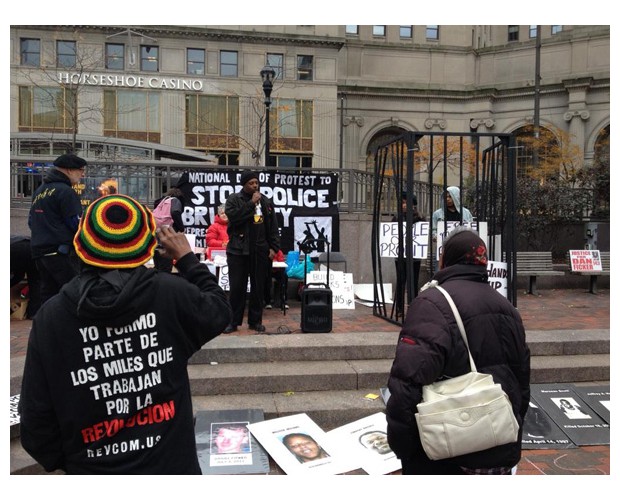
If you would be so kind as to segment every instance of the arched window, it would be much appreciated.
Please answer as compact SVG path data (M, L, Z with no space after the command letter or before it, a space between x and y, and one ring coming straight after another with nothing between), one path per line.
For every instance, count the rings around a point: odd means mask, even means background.
M374 152L379 145L388 142L393 139L406 132L406 130L400 127L394 126L383 129L375 134L368 144L366 155L366 170L372 172L374 169Z
M592 216L609 216L610 196L610 125L608 125L600 131L595 143L594 150L593 170L594 174L593 185L594 195L593 212Z
M606 165L607 169L609 169L610 159L610 125L608 125L600 131L595 143L594 150L594 162L598 164Z

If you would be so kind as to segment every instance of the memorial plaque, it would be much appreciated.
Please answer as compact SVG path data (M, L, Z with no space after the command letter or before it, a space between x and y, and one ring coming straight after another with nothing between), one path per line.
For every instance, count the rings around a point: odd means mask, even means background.
M260 422L264 420L263 410L253 409L239 410L198 411L196 415L195 429L197 450L200 465L204 475L265 474L269 473L269 457L263 448L252 436L247 426L251 423Z
M541 407L567 436L578 446L591 445L610 445L610 432L609 425L589 406L583 400L575 391L573 384L532 384L531 389L531 397L537 405Z
M610 385L598 386L578 386L574 385L573 389L606 423L610 425Z
M544 410L533 401L530 401L528 410L525 417L522 436L522 449L565 449L577 447L550 417Z

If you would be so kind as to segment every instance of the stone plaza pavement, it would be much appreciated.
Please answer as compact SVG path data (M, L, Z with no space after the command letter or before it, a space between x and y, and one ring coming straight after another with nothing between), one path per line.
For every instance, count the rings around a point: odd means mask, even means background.
M540 289L537 296L525 294L521 289L517 298L517 305L524 322L526 331L539 330L609 330L611 326L610 307L610 289L601 289L597 295L588 293L583 289ZM582 446L574 449L556 450L524 450L522 459L518 468L518 475L610 475L610 446ZM398 332L398 326L373 315L372 308L357 304L354 310L333 310L332 333L353 334L357 332ZM267 330L266 335L300 333L301 310L299 300L289 300L290 308L284 311L274 309L265 311L263 322ZM27 320L10 320L10 355L12 360L23 360L26 351L27 339L31 323ZM232 336L256 335L244 325ZM600 381L602 385L611 381Z

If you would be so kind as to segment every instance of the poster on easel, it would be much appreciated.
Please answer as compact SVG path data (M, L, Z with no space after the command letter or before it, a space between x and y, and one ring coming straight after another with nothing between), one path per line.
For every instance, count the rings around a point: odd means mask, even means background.
M265 474L269 473L269 459L265 450L252 436L248 428L249 423L264 421L263 411L258 409L245 409L241 410L198 411L196 415L195 430L197 451L200 465L203 475Z

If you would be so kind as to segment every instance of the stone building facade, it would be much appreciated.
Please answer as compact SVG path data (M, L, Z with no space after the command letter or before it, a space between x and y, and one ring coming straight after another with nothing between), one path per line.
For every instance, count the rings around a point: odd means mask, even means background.
M269 64L276 72L271 99L270 166L371 171L373 146L387 138L409 131L521 133L534 122L535 92L538 88L540 126L567 132L588 162L594 158L597 142L610 131L610 27L594 25L554 26L499 25L393 26L350 25L190 26L40 26L12 25L10 29L10 111L11 161L51 161L75 140L80 154L91 160L205 161L222 165L258 166L264 164L265 108L260 69ZM362 283L371 280L368 256L362 250L370 239L369 210L341 215L342 248ZM25 215L11 206L12 229L24 226ZM12 184L12 201L25 196ZM537 53L540 61L539 80L536 74Z
M507 134L533 122L537 26L224 26L135 26L130 28L106 26L11 26L11 99L10 128L12 137L29 134L58 137L71 129L71 123L59 125L57 113L36 91L79 81L77 133L82 136L148 142L171 148L190 149L217 157L220 164L259 165L264 146L264 110L260 71L268 63L277 70L272 96L271 152L273 164L295 166L366 168L368 152L379 138L402 131L491 131ZM610 126L610 26L583 26L540 26L540 123L570 132L588 160L592 155L601 130ZM211 119L199 116L193 126L205 132L192 138L189 111L197 100L199 107L228 107L226 116L218 116L217 123L202 123ZM142 107L158 115L133 120L122 116ZM112 112L121 116L113 127L104 120ZM109 108L113 100L126 105Z

